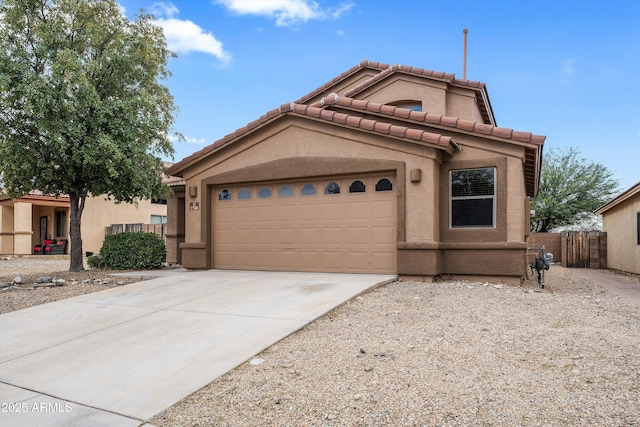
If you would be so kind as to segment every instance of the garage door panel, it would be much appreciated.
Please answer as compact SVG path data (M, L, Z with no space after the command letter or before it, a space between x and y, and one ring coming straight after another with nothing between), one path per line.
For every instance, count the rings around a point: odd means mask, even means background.
M321 229L322 240L321 238L322 245L344 245L344 227L325 227Z
M267 223L271 224L274 220L274 206L272 205L256 204L254 208L254 223Z
M296 216L296 208L295 204L288 204L284 205L275 206L275 217L274 219L276 223L282 223L295 222Z
M258 269L263 269L267 270L271 269L275 266L276 256L276 252L269 250L257 250L253 252L253 257L252 264Z
M232 244L233 242L233 234L234 234L232 229L227 229L219 230L221 229L217 230L216 229L216 234L215 243L223 245L228 244Z
M361 245L363 246L371 244L371 226L349 226L346 230L346 244L350 246L353 245Z
M383 219L395 220L396 216L395 200L378 200L372 202L372 220Z
M268 183L251 185L243 184L225 187L231 194L231 199L222 201L216 197L213 201L213 267L265 270L396 273L396 191L375 192L375 184L381 177L367 177L315 180L286 184L278 183ZM349 193L350 186L356 179L364 182L366 191ZM331 180L339 184L341 194L323 194ZM265 197L259 199L258 195L263 188L270 188L273 193L261 192ZM244 200L237 194L244 188L243 194ZM315 195L310 188L311 184L316 190ZM303 196L305 185L307 195ZM289 185L287 191L281 190Z
M295 245L296 241L296 229L292 227L288 228L279 228L275 230L275 236L276 234L275 242L280 245Z
M256 227L253 232L254 236L253 242L257 246L271 246L275 240L276 236L275 230L270 227Z
M346 211L346 219L351 221L356 220L368 220L372 217L371 206L371 202L367 200L357 202L349 201Z
M295 269L298 263L296 250L278 250L276 253L276 265L278 269L289 270Z
M327 251L323 251L321 254L322 263L321 267L326 271L344 271L345 269L344 251L333 251L335 252Z
M317 202L317 198L310 199L303 197L301 200L301 204L298 205L296 209L296 220L301 223L306 223L310 222L314 223L322 219L322 209L321 205Z
M253 214L255 209L250 205L245 204L244 206L240 206L236 207L233 213L234 217L236 223L252 223L254 219Z
M232 243L235 245L242 245L246 246L252 244L254 240L253 229L239 229L234 230Z
M396 251L374 251L371 253L372 265L372 270L375 272L383 272L390 271L391 268L395 269L396 263Z
M308 227L302 226L297 228L297 233L298 237L297 242L301 247L307 246L311 246L315 247L321 240L321 227Z
M372 229L372 241L371 241L373 245L387 245L391 241L395 241L396 236L396 231L395 226L390 224L391 225L373 226Z
M311 251L297 250L297 264L302 271L316 271L321 269L321 255L319 251Z
M224 207L218 207L215 211L216 220L223 224L231 222L234 220L234 210L232 205L228 205ZM227 202L229 201L224 201Z
M360 251L350 251L346 253L346 269L350 271L371 271L371 255L370 251L366 250L362 250Z
M322 205L321 207L322 213L322 220L327 221L340 221L345 219L345 207L343 203L333 201Z

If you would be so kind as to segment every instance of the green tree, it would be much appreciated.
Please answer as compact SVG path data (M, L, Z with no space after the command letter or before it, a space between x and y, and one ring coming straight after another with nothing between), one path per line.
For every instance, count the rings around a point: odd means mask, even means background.
M173 148L168 138L177 111L170 92L160 81L169 78L167 63L174 54L168 50L161 28L153 23L153 16L142 14L132 22L124 16L115 0L0 0L0 183L8 195L15 198L36 190L55 196L68 195L70 202L71 271L83 270L81 220L87 196L102 195L117 202L133 202L137 200L168 196L170 190L162 184L163 163L160 156L173 156Z
M570 148L563 151L552 150L544 157L538 196L531 201L531 209L535 211L535 215L531 219L531 231L538 232L548 232L555 228L577 224L586 216L592 213L595 209L608 201L617 192L619 184L617 180L613 178L613 173L600 163L589 161L582 157L576 148Z

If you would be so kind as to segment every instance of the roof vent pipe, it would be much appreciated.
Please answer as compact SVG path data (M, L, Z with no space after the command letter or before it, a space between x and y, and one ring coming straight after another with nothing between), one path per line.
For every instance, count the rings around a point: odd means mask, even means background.
M465 28L463 31L464 37L464 41L463 62L463 79L466 80L466 76L467 58L467 41L468 29Z

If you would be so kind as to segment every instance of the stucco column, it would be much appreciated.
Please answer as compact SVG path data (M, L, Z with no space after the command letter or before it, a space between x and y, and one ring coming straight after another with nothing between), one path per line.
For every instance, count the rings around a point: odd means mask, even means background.
M0 254L5 255L9 255L13 254L13 205L8 205L6 206L0 206Z
M15 202L14 207L14 255L29 255L32 251L32 237L33 233L32 220L32 203L22 202Z

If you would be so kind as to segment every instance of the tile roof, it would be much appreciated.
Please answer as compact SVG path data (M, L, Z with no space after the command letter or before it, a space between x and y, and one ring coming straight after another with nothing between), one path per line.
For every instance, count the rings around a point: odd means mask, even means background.
M329 110L322 107L293 103L283 104L277 109L271 110L256 120L216 141L212 144L194 153L175 164L166 171L172 175L179 174L181 170L193 161L220 148L281 116L290 115L303 116L322 121L387 136L407 139L422 143L439 147L451 153L460 149L451 137L406 126L393 125L384 121L369 119Z
M335 106L372 113L376 113L404 120L408 120L463 131L476 133L488 136L516 141L542 145L546 138L545 136L535 135L529 132L516 131L512 129L499 127L483 123L460 119L455 117L434 114L416 111L394 106L340 96L334 94L310 105L318 107L322 107Z
M293 102L301 104L318 95L340 82L362 70L369 69L379 72L384 70L390 67L386 64L382 64L377 62L372 62L365 59L355 66L335 77L331 80L300 98Z
M398 64L392 65L364 60L357 65L348 70L306 95L295 101L297 103L304 103L328 90L331 87L362 70L367 69L377 71L376 75L363 82L344 93L343 96L352 97L378 82L396 73L402 73L439 80L455 86L463 87L475 90L478 104L486 122L497 125L492 109L485 83L464 79L456 79L455 74L435 71L426 69L402 65Z

